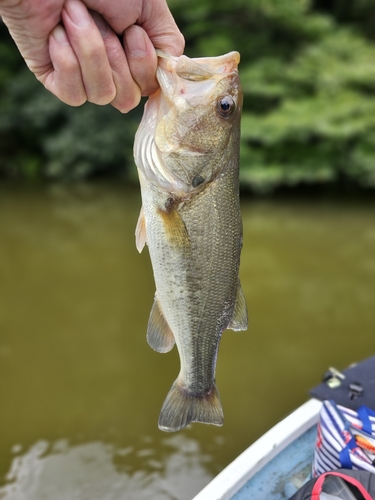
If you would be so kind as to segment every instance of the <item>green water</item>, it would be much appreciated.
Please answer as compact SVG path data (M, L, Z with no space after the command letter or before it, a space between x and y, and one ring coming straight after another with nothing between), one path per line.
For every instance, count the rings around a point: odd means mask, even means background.
M249 307L250 323L249 332L225 332L221 345L216 376L225 414L225 425L221 428L196 424L176 434L165 434L157 429L158 413L179 368L177 351L162 355L151 351L144 336L155 287L146 249L140 256L134 246L134 230L140 206L139 192L120 185L51 186L36 188L0 186L0 477L0 498L6 500L140 500L189 499L232 459L272 425L307 398L308 389L320 381L320 376L330 364L340 368L375 353L375 202L329 202L311 198L307 201L265 201L243 200L244 238L240 277Z

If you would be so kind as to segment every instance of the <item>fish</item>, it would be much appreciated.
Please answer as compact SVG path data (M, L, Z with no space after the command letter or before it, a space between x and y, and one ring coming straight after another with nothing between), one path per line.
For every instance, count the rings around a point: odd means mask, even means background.
M215 378L216 363L222 334L226 329L247 330L248 316L246 303L239 279L239 268L242 245L242 223L239 198L239 161L240 123L243 98L238 71L239 53L233 52L217 57L190 58L185 55L175 57L158 51L157 79L160 88L148 98L134 142L134 156L139 176L142 206L136 228L136 247L140 253L147 243L154 275L156 290L147 328L147 341L154 350L161 353L169 352L176 343L180 359L180 371L165 400L160 413L158 425L161 430L168 432L178 431L194 421L222 426L224 417Z

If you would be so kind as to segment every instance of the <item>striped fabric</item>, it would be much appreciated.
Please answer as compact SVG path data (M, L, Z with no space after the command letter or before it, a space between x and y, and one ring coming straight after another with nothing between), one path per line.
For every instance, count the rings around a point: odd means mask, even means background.
M375 473L375 412L367 407L363 406L356 411L337 405L331 400L323 403L317 428L317 436L314 456L312 473L314 477L329 471L340 468L351 469L366 470Z

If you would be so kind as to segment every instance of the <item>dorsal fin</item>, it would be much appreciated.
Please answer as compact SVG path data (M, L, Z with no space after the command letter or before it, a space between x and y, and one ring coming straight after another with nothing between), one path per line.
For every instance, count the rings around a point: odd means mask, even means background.
M156 295L150 314L147 331L147 340L149 345L156 351L161 353L165 353L169 351L173 348L175 341L173 333L168 324L161 310L157 300Z
M141 253L144 247L147 242L146 229L144 213L143 207L142 205L140 212L136 227L135 233L136 239L136 247L139 253Z
M241 286L239 281L238 285L235 305L233 314L232 319L227 329L231 329L237 331L246 330L248 327L248 316L246 302Z

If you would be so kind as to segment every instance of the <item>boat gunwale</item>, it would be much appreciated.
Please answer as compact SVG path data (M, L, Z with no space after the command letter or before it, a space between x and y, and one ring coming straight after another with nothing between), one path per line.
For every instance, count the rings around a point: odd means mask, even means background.
M303 404L284 419L278 423L251 445L243 452L221 472L204 488L192 499L194 500L229 500L267 463L279 454L289 445L317 423L322 402L312 398Z

